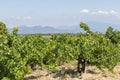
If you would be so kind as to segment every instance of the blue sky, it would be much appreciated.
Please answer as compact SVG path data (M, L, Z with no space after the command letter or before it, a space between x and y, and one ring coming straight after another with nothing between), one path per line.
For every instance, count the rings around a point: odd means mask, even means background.
M115 24L120 24L120 0L1 0L0 3L0 21L4 22L8 27L14 27L24 25L32 26L33 25L41 25L45 26L47 25L56 27L60 26L64 26L79 25L79 24L81 21L86 22L92 21L108 23Z

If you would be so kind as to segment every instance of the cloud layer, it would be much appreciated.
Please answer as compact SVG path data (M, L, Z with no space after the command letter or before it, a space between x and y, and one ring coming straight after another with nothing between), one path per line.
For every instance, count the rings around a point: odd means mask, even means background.
M87 9L83 9L79 11L81 12L79 13L83 14L96 15L100 15L98 14L105 15L109 15L120 16L120 13L114 10L107 11L99 10L95 11L91 11Z
M31 20L33 18L30 16L23 16L25 17L17 16L10 16L12 17L7 17L7 19L11 19L20 20Z
M81 9L80 12L80 14L82 21L87 21L85 22L90 21L94 21L106 23L115 24L120 24L120 12L113 10L91 10L85 9Z

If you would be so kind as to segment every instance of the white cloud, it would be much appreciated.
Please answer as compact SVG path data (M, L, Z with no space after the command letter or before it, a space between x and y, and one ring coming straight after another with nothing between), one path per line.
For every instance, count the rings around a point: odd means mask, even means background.
M109 12L107 11L98 10L96 13L101 14L109 14Z
M91 10L87 9L89 10L85 9L87 10L87 14L83 12L85 11L83 10L84 9L80 10L80 14L86 14L84 15L80 15L82 20L87 21L97 21L107 23L119 24L120 20L120 12L116 11L111 9L112 10Z
M33 18L30 16L25 16L27 17L23 17L23 19L27 19L28 20Z
M29 20L33 18L30 16L24 16L26 17L18 16L13 16L9 17L6 17L6 19L10 19L19 20Z
M112 11L111 9L110 14L115 15L119 14L119 13L113 10Z
M80 13L84 14L88 13L86 14L95 15L100 15L98 14L105 15L109 15L120 16L120 13L116 11L112 10L108 11L99 10L95 11L91 11L86 9L82 9L81 11L80 9Z
M89 10L85 9L83 9L79 12L82 13L89 13Z

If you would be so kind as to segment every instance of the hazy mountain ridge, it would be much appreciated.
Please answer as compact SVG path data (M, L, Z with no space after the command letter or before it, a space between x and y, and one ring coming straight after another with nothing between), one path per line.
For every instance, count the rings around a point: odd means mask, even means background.
M91 28L92 32L93 31L105 32L106 31L109 26L110 28L110 26L116 30L120 30L120 24L113 24L100 22L94 22L90 21L92 22L87 22L87 23Z
M28 34L41 33L45 34L52 33L79 33L79 32L83 30L78 27L80 26L70 26L68 27L67 25L67 28L56 28L49 26L41 27L43 26L34 26L30 27L26 26L17 27L19 28L19 29L18 33L21 34ZM8 30L12 31L12 29L10 29Z
M44 34L53 33L78 33L83 31L84 30L80 28L79 25L74 25L72 26L61 26L57 27L47 26L30 26L32 27L24 26L20 26L19 28L19 32L17 33L22 34L29 34L40 33ZM87 23L90 27L92 31L96 32L100 32L104 33L110 25L111 26L115 29L118 30L120 30L120 27L117 27L120 25L115 25L107 23L93 22L87 22ZM12 29L8 29L11 31L12 31Z

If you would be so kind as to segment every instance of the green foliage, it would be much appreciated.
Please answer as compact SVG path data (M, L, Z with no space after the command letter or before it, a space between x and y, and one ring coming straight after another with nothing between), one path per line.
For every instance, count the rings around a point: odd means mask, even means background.
M80 23L80 27L84 29L84 31L88 32L86 33L91 33L90 29L88 25L82 22Z
M72 34L66 34L52 35L48 38L42 37L41 34L27 35L19 35L17 34L18 30L18 28L14 28L12 32L13 33L9 33L8 34L7 29L4 23L0 23L0 80L22 80L25 75L29 73L30 73L30 71L27 66L27 65L31 65L31 67L38 65L43 68L46 68L51 69L59 65L63 64L72 60L78 60L89 59L92 64L96 66L100 69L102 70L103 67L109 68L107 69L112 72L113 68L120 62L120 37L120 33L119 31L115 31L111 28L108 28L106 34L96 33L92 32L88 26L84 23L81 22L80 26L86 31L86 33Z
M105 36L106 34L106 37L110 39L112 43L116 43L114 44L120 43L120 31L114 30L112 29L114 28L110 27L107 29Z
M106 36L109 38L111 38L113 35L113 28L111 27L109 27L106 32Z
M8 31L5 24L2 22L0 22L0 35L4 35L8 34Z
M17 50L18 47L19 49L18 45L16 49L15 47L19 42L18 43L19 39L18 41L19 37L18 39L17 36L9 34L8 35L7 29L4 23L0 23L0 29L1 27L0 34L0 79L5 80L10 80L8 79L13 80L21 80L25 74L29 72L29 71L26 66L26 62L22 57L21 59L22 54L21 56L20 54ZM14 41L16 41L16 43L14 46Z
M12 35L13 35L17 36L18 28L16 27L17 28L13 28Z

